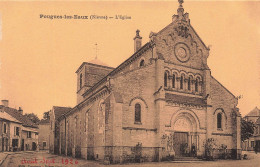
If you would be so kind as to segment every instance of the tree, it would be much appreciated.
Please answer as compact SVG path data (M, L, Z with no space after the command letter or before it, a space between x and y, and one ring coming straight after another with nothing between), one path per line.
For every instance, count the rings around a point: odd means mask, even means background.
M49 111L45 112L44 111L43 118L45 120L51 119L50 118Z
M252 121L248 121L243 118L241 121L241 140L244 141L248 139L252 136L253 136L255 127L254 123Z
M40 120L36 114L32 113L27 114L27 113L23 115L27 116L33 123L37 124Z

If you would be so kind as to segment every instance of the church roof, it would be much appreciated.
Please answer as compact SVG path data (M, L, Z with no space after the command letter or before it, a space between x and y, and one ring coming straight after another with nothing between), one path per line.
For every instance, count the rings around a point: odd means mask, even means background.
M260 110L256 107L246 115L246 117L253 116L260 116Z
M75 73L78 73L82 67L86 64L97 66L100 66L104 68L104 67L110 69L114 69L114 68L109 66L104 63L103 64L100 60L96 59L98 60L92 60L88 62L83 62L80 66Z
M53 111L55 115L55 120L56 120L64 114L65 114L71 110L71 107L67 107L53 106Z
M98 65L110 67L108 65L97 58L94 59L88 62L89 63Z

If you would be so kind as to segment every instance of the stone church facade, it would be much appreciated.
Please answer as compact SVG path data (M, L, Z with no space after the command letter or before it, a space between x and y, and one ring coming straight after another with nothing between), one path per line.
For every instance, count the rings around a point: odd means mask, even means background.
M135 53L116 68L109 67L95 60L95 62L85 62L77 69L77 105L57 119L59 127L59 153L75 157L105 161L109 161L114 163L130 161L139 157L143 161L162 161L172 154L176 157L184 156L183 148L187 149L185 154L189 154L195 145L196 156L204 156L205 152L204 145L207 139L214 138L218 146L224 145L236 156L241 153L240 121L241 117L237 107L237 98L213 77L207 63L207 59L209 55L209 49L203 42L190 24L189 14L185 13L180 0L180 5L170 24L157 33L150 32L150 41L142 46L142 38L137 30L134 40Z

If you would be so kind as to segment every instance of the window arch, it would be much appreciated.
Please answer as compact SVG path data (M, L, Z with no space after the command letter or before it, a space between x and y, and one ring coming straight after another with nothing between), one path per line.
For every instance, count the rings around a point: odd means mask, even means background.
M168 86L168 82L167 84L168 80L168 73L169 75L168 71L165 71L164 76L164 87L167 87Z
M219 113L217 115L217 129L222 129L222 115L223 114Z
M80 84L80 88L82 88L82 79L83 77L81 72L80 77L80 82L79 80Z
M172 80L172 88L175 88L176 77L174 73L173 75Z
M181 75L180 82L180 90L181 88L183 91L184 86L183 88L184 81L184 77L185 76Z
M141 105L138 103L136 103L135 106L135 123L140 123L141 121Z
M139 67L143 67L145 62L143 61L145 60L141 60L139 64Z

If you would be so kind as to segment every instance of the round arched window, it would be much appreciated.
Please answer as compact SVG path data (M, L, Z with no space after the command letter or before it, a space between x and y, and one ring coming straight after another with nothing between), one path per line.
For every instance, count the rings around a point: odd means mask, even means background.
M140 65L138 66L143 67L145 62L143 61L145 60L141 60L140 63Z

